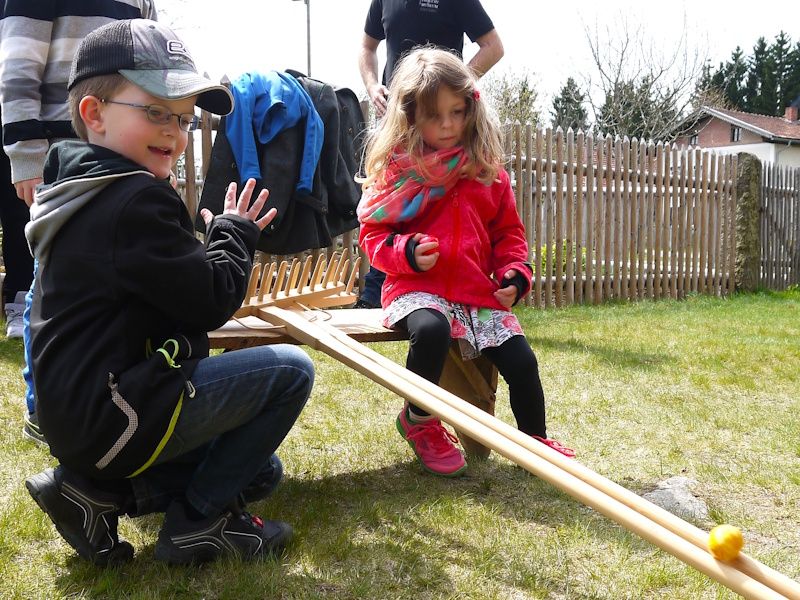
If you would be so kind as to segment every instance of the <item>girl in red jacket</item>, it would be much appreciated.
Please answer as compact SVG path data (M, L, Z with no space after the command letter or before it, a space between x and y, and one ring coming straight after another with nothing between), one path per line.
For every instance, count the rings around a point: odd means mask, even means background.
M393 77L386 116L368 143L365 165L364 193L357 211L361 224L360 243L373 265L388 275L381 291L386 326L407 329L411 340L406 368L438 384L451 338L457 339L465 359L483 353L494 363L509 386L511 407L520 430L570 457L575 452L546 436L544 397L536 359L511 308L530 289L531 275L524 229L517 212L508 174L501 167L503 156L499 127L476 87L473 76L458 57L443 50L424 48L412 52L400 62ZM437 418L408 402L397 418L397 427L427 470L440 475L455 476L463 473L467 465L452 436Z

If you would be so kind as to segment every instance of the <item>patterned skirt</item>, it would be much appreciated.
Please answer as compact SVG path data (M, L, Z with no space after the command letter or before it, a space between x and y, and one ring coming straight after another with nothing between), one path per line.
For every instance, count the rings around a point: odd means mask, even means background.
M483 307L480 308L451 302L439 296L425 292L411 292L396 297L384 311L383 325L388 328L395 328L397 323L416 310L425 308L438 311L449 320L451 328L451 338L458 340L462 358L468 360L476 358L483 349L500 346L514 335L523 335L522 328L513 312Z

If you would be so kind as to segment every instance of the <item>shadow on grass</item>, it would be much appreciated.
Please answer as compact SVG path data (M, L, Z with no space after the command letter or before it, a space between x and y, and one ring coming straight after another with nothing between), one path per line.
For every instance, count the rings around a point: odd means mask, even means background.
M576 354L587 355L591 354L599 360L611 366L633 369L646 370L656 369L664 365L675 364L679 357L671 354L661 352L657 353L649 353L638 350L634 351L621 349L610 345L592 345L574 340L563 340L527 335L526 338L535 352L539 349L544 349Z
M153 548L162 517L156 515L134 520L141 536L148 540L132 563L116 569L98 570L76 557L69 560L56 585L66 597L81 589L82 597L211 598L281 597L294 598L401 598L423 588L425 597L448 597L465 584L452 579L453 570L474 573L508 589L522 586L535 594L562 589L568 572L543 563L565 530L581 529L602 545L619 540L620 533L576 501L518 467L495 459L473 463L466 476L452 481L423 473L414 461L372 470L344 473L315 479L289 476L273 498L255 504L252 511L266 518L283 518L294 525L296 538L284 558L247 564L228 559L202 567L168 567L153 561ZM505 531L513 529L515 540L525 539L525 548L504 548ZM633 545L647 545L634 537ZM529 571L520 582L520 570Z

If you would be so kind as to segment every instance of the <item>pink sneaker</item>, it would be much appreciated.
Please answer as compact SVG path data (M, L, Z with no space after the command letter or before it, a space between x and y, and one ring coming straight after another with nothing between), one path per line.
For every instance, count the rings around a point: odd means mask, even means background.
M444 428L438 418L419 424L412 423L407 419L406 408L404 408L397 417L396 424L398 431L407 441L425 469L435 474L447 477L454 477L463 473L467 466L464 457L455 444L458 440Z
M533 435L531 437L569 458L575 458L576 454L574 450L565 446L556 440L545 438L539 436Z

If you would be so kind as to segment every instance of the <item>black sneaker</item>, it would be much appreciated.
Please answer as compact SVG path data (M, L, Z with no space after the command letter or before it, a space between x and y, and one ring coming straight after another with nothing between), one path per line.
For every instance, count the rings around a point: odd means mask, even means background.
M292 537L293 533L291 526L281 521L266 521L242 511L229 511L219 516L198 521L188 520L183 503L172 502L165 515L164 523L158 537L155 549L155 558L173 565L196 564L212 561L224 555L234 555L244 560L269 555L279 555Z
M59 466L55 469L50 469L26 479L26 487L35 501L54 523L59 533L79 555L97 565L102 565L125 562L133 557L133 547L126 541L119 539L117 532L118 516L123 512L122 505L117 496L94 488L88 480Z
M39 426L37 414L28 412L27 407L24 412L24 422L22 432L24 437L33 441L45 447L49 447L48 443Z
M358 299L352 307L356 309L369 309L380 308L380 305L376 305L361 299Z

